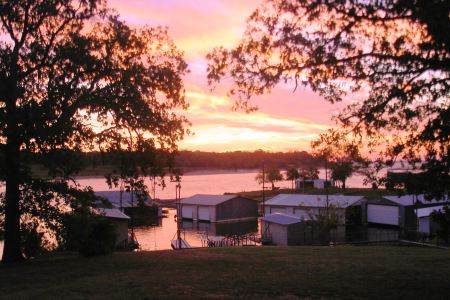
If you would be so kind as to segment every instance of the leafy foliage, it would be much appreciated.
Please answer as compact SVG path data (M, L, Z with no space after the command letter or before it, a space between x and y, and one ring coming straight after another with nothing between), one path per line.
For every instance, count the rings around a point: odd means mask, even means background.
M439 225L437 232L438 237L444 242L444 243L449 244L450 240L450 208L447 204L446 206L444 206L442 210L437 211L433 211L431 215L431 219Z
M297 168L293 166L291 166L286 170L285 175L286 180L291 180L292 188L293 190L294 186L294 181L299 178L300 178L300 174Z
M263 171L264 170L260 170L256 176L255 179L259 184L262 184L264 180L264 182L270 182L273 190L275 189L275 182L281 181L283 180L283 176L281 173L280 169L277 168L273 166L271 166L269 167Z
M115 227L111 220L106 218L89 214L76 214L64 215L63 225L64 223L63 243L60 244L66 249L80 252L84 256L106 255L112 252L114 248L116 239Z
M290 84L295 88L299 85L306 85L332 103L343 100L353 100L337 117L341 124L353 130L355 134L364 135L373 150L390 159L402 158L412 162L422 161L421 167L427 175L435 179L436 184L427 187L427 192L437 194L447 192L450 185L450 121L450 23L449 19L450 3L445 0L400 0L370 1L336 0L324 1L268 0L248 18L246 31L240 43L234 49L216 48L209 55L208 77L210 84L214 84L230 74L235 85L229 93L236 96L236 108L255 109L249 101L252 96L269 92L280 82Z
M20 261L20 218L29 207L50 226L57 226L54 207L61 208L60 203L64 202L68 207L80 189L76 186L69 186L70 179L81 167L77 158L77 152L96 149L104 152L119 151L137 152L147 154L158 151L175 152L186 131L187 120L178 113L187 107L184 97L183 76L188 70L182 55L163 28L131 28L108 10L103 0L83 1L16 0L0 2L0 31L2 38L0 45L0 149L3 153L4 165L0 170L0 180L7 182L5 198L1 199L5 206L5 242L4 261ZM26 153L37 154L43 159L39 162L48 169L48 180L34 178L29 169L31 155ZM135 171L130 168L122 174L134 176ZM45 209L49 214L42 214Z
M351 141L344 132L330 128L326 133L320 134L318 139L312 142L311 146L316 156L324 160L326 164L330 164L331 170L331 178L342 183L342 188L345 189L345 184L347 179L364 164L366 160L361 156L358 143Z

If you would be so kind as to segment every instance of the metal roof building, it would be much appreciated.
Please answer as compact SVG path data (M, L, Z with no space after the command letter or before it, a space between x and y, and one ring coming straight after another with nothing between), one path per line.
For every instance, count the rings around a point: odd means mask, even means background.
M264 211L266 216L275 213L281 213L294 216L300 219L308 220L313 219L315 215L319 214L322 209L331 206L339 213L341 222L345 224L345 209L349 206L354 204L363 198L362 196L329 195L327 204L327 195L295 194L279 194L264 203Z
M222 222L239 221L256 219L258 215L257 201L239 196L240 195L212 195L198 194L191 197L180 200L181 210L181 216L183 219L187 219L210 222Z
M262 240L278 245L284 246L291 245L296 245L300 244L300 239L302 236L300 232L302 228L300 218L294 216L281 213L275 213L264 216L261 220L261 234Z
M119 191L98 191L94 193L96 194L96 195L107 199L115 208L121 208L119 207L125 208L136 207L138 206L138 202L136 194L134 196L132 200L131 193L131 192L122 191L122 202L121 199L121 192ZM151 200L150 196L147 196L145 202L144 200L144 205L149 205L151 204Z
M104 216L108 218L118 219L122 219L129 220L130 218L130 217L122 212L118 209L114 208L96 208L95 211L98 215L100 215Z
M131 218L116 208L95 208L94 211L97 215L100 215L110 219L114 223L115 227L116 241L116 246L125 246L128 242L128 221Z
M390 225L413 230L417 229L417 218L420 218L419 214L419 210L426 208L438 207L445 203L448 203L449 199L433 199L429 200L425 199L424 195L404 195L401 196L366 197L354 205L361 205L362 223L369 224L373 224Z

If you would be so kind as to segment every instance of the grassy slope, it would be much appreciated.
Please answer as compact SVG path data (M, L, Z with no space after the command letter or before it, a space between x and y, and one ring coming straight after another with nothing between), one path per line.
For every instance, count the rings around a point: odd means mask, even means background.
M0 266L0 298L101 298L192 299L205 298L226 299L230 298L285 299L309 298L410 299L450 299L450 252L443 250L403 247L349 247L268 247L207 249L132 253L117 253L111 256L85 259L73 254L55 254L16 266Z

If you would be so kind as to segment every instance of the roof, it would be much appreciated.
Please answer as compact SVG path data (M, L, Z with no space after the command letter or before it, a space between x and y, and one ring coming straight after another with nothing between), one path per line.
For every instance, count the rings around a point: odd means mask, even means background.
M186 198L185 198L180 201L182 205L183 204L204 205L210 205L214 206L227 201L235 198L239 196L237 195L214 195L200 194L196 194L196 195Z
M416 204L415 202L416 198L420 203L421 204L428 204L443 203L448 202L448 199L444 199L440 200L434 199L429 200L425 199L424 195L422 193L421 195L417 195L417 199L415 195L411 195L393 196L383 196L383 198L387 199L396 203L403 206L408 206Z
M107 208L96 208L95 211L97 214L102 215L108 218L123 219L130 219L130 217L125 214L118 209L116 208L111 208L113 209Z
M282 225L289 225L299 223L302 221L299 218L294 216L281 213L274 213L263 217L262 220L268 222L274 223Z
M435 206L433 207L429 207L417 209L417 217L419 218L424 217L428 217L434 211L439 211L444 207L442 206Z
M121 192L119 191L96 191L95 194L102 197L106 198L113 206L114 207L119 208L120 206L120 196ZM132 204L131 197L131 192L122 191L122 207L127 208L134 206L138 205L136 194L135 195L133 199L133 203ZM149 205L150 198L148 195L147 198L144 202L145 204Z
M276 196L265 202L265 205L291 206L321 207L326 207L326 195L317 195L295 194L280 194ZM363 198L363 196L356 196L334 195L328 195L329 205L333 205L344 208L349 206Z

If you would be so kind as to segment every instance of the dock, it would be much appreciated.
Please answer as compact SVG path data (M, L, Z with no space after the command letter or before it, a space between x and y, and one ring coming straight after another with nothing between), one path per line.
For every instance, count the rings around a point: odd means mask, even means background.
M192 248L186 240L182 239L176 239L171 241L171 245L172 249L176 250L183 249L187 249Z

